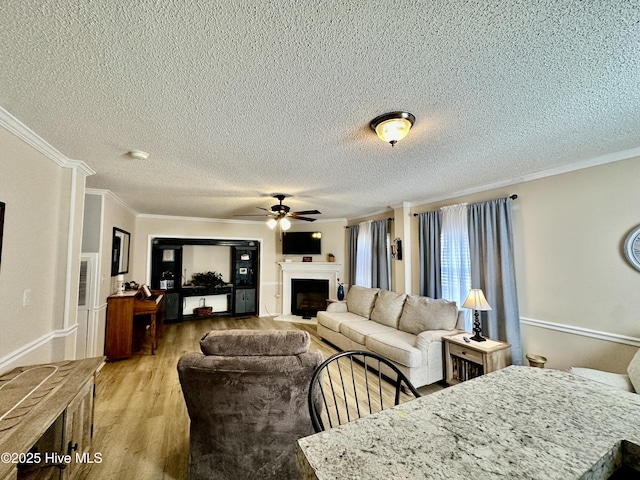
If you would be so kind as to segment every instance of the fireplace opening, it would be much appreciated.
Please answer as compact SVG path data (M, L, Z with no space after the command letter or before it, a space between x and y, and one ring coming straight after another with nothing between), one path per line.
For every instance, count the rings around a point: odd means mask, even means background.
M329 281L320 279L291 279L291 311L293 315L299 315L306 319L316 316L319 310L324 310L326 305L326 300L329 294Z

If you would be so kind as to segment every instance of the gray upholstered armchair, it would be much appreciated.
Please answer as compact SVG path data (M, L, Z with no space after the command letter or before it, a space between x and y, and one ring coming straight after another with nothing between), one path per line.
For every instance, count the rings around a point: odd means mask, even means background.
M297 439L314 433L307 405L308 388L314 372L323 360L321 352L309 352L310 335L303 331L222 330L209 332L200 341L202 352L186 354L178 361L178 371L185 401L191 421L190 430L190 463L189 476L190 480L203 479L275 479L279 480L299 478L295 463L295 445Z

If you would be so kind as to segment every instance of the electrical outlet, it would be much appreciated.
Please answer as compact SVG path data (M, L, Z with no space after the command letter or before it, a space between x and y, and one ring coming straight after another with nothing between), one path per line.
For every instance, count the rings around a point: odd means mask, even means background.
M25 289L23 293L23 307L26 307L30 305L31 303L31 293L32 293L31 289Z

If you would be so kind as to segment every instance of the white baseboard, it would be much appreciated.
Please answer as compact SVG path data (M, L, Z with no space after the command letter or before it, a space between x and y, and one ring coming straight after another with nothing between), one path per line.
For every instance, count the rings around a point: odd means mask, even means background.
M583 336L587 337L631 346L640 347L640 338L616 334L569 325L546 321L522 317L520 317L520 323L522 324L540 328L552 330L570 334Z

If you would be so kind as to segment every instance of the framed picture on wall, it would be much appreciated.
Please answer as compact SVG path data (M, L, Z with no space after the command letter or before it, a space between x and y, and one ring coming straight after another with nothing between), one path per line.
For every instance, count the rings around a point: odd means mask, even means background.
M0 202L0 262L1 264L2 246L3 232L4 216L5 208L5 204L4 202Z

